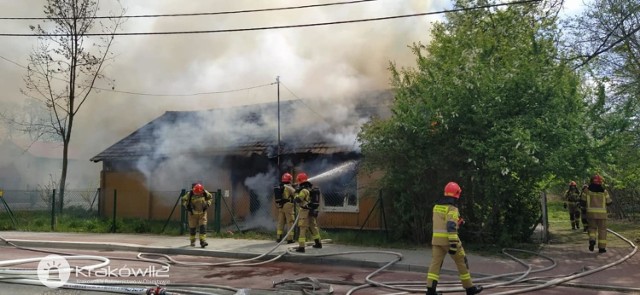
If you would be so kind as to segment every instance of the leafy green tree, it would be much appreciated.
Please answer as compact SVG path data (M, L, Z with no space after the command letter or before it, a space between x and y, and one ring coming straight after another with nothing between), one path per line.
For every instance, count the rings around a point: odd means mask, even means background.
M603 174L618 203L625 203L631 207L640 201L639 191L640 185L640 122L637 117L640 110L640 2L632 0L598 0L589 3L584 13L568 23L568 47L577 63L576 67L589 74L589 79L597 85L592 95L594 103L590 113L590 123L587 130L594 140L592 165L591 173L596 172Z
M594 161L594 169L609 176L610 183L620 188L638 188L640 184L640 155L637 150L640 143L640 122L637 115L640 111L640 2L631 0L595 0L588 5L584 13L568 22L569 34L567 51L572 53L579 68L584 68L596 85L593 95L595 103L591 113L591 124L589 131L596 140L595 150L599 151Z
M554 177L571 177L583 174L588 162L586 154L590 141L583 130L586 108L580 88L581 81L570 66L562 62L556 47L557 32L554 19L546 17L549 13L538 5L511 5L501 9L474 9L448 14L445 22L436 24L431 32L433 38L429 44L413 44L412 49L417 57L415 69L398 69L392 64L393 83L396 93L392 118L386 121L374 121L363 127L360 136L366 167L386 171L383 181L387 194L392 194L397 218L393 222L399 236L425 243L430 237L431 207L448 181L457 181L463 188L461 209L468 222L463 228L467 234L477 235L475 240L505 244L529 239L534 225L540 214L539 196L545 182ZM474 1L457 1L456 8L467 8L479 5Z

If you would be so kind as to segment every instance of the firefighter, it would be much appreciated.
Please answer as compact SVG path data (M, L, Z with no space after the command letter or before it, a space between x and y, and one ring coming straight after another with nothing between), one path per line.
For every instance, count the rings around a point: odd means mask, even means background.
M294 201L300 208L298 219L299 235L298 241L299 245L295 251L303 253L305 252L306 238L306 233L308 229L315 243L312 247L317 248L322 248L319 230L317 224L317 210L319 206L319 191L313 188L313 185L308 181L308 177L306 173L303 172L297 175L296 180L299 186L296 192Z
M191 190L182 197L182 206L186 209L188 216L188 224L190 232L190 246L195 246L196 235L196 231L198 228L200 245L203 248L207 246L206 237L207 210L212 204L212 194L204 189L203 185L200 183L194 183Z
M564 208L569 210L570 219L572 230L580 229L580 217L581 215L579 203L580 199L580 192L577 187L576 181L571 181L567 190L564 195L565 197Z
M460 198L461 190L460 186L454 182L449 182L444 189L444 197L437 201L433 208L432 258L427 277L427 295L437 295L436 290L440 272L446 253L450 254L456 265L458 270L460 280L468 295L477 294L483 290L483 286L477 286L472 283L471 275L468 269L468 262L461 242L458 236L458 227L465 222L459 215L458 209L455 202Z
M586 191L582 196L581 202L584 207L585 205L589 227L588 231L589 237L589 250L593 251L596 244L596 237L599 253L605 253L607 242L606 238L607 234L607 206L611 204L612 201L608 193L603 186L604 179L596 173L591 179L590 183Z
M586 206L582 206L582 202L579 201L578 203L580 210L581 217L581 221L583 226L583 233L587 233L588 231L588 223L586 211ZM588 184L584 183L580 193L579 199L582 200L583 196L586 192L588 189Z
M295 217L293 200L295 192L295 188L291 184L293 176L289 173L284 173L281 177L281 184L274 189L275 197L275 201L278 209L277 237L276 242L279 243L282 241L284 232L285 225L285 221L288 229L292 228ZM286 238L288 244L294 243L293 237L295 233L291 230Z

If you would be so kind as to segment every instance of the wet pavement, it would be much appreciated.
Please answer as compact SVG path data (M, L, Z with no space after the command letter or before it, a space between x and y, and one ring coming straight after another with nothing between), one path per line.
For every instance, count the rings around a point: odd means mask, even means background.
M21 247L45 248L53 252L111 257L111 268L136 268L141 269L157 263L140 259L137 253L151 253L142 257L150 260L167 261L166 257L157 256L164 253L174 260L171 265L168 280L158 280L150 277L144 278L145 285L170 282L166 290L181 290L182 284L193 285L201 284L223 286L221 290L202 289L198 291L210 294L239 294L244 287L244 294L303 294L297 290L284 291L285 287L308 285L321 282L336 294L397 294L420 293L424 288L427 267L431 258L430 249L393 249L339 245L326 240L322 249L307 247L306 253L302 254L291 251L292 245L277 245L274 241L235 239L208 239L209 246L203 249L189 246L186 236L164 236L140 234L107 234L28 232L5 231L0 233L1 237L21 249L0 241L0 260L46 256L48 253L37 253ZM482 294L562 294L640 294L640 255L627 256L634 250L630 247L616 247L603 254L594 253L580 245L546 245L541 253L549 258L534 256L523 260L534 269L527 277L527 281L487 289ZM511 280L527 268L505 255L498 257L485 257L468 253L469 265L476 283L490 286ZM63 289L50 289L0 283L0 294L79 294L72 290L62 293ZM451 259L445 259L441 279L442 291L452 290L451 294L461 294L454 265ZM525 292L521 291L564 277L580 275L608 264L614 264L604 270L570 280L563 285ZM126 283L126 278L110 276L108 282ZM511 273L510 277L483 279L488 276L494 276ZM538 271L543 268L552 266L555 261L556 266L548 270ZM105 294L83 291L82 294ZM383 271L376 273L379 268L389 266ZM512 255L520 256L517 251L510 251ZM95 275L92 279L106 279ZM142 277L134 277L137 284Z

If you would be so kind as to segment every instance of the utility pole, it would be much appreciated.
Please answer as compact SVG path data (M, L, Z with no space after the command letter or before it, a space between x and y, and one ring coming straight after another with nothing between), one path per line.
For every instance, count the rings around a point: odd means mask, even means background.
M278 121L277 124L277 167L278 176L279 178L281 173L280 168L280 162L281 146L280 142L281 138L280 133L280 85L279 76L276 77L277 91L277 112L278 110L277 119Z

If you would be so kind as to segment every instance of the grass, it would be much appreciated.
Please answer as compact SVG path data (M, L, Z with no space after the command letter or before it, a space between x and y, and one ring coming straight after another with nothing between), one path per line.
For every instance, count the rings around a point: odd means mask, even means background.
M321 229L321 235L323 239L330 239L335 243L350 245L387 248L416 249L427 247L427 245L414 243L408 241L394 240L390 232L347 230L329 230ZM66 232L108 233L112 230L112 218L102 218L97 216L95 212L87 212L86 210L70 208L65 209L65 213L57 216L55 231ZM551 242L557 244L581 244L587 242L587 235L579 231L572 231L567 211L559 200L550 200L548 204L550 235ZM116 233L141 233L171 235L180 235L180 226L178 221L171 221L165 225L165 221L160 220L152 221L142 219L128 218L124 219L116 218ZM40 232L51 232L51 217L50 212L21 211L14 213L18 225L15 229L7 213L0 214L0 230L14 230ZM640 230L636 223L627 220L609 219L608 227L634 242L640 243ZM219 233L212 232L208 235L213 238L235 238L269 240L275 239L274 231L258 230L239 232L223 231ZM466 251L477 255L490 256L502 255L502 248L496 245L463 241L464 246ZM538 251L543 245L533 242L515 245L511 248ZM608 238L609 245L613 247L624 247L629 246L620 239L610 234ZM214 228L209 224L209 232Z
M587 244L588 236L582 230L571 230L571 226L568 211L564 209L561 201L552 201L548 203L549 216L550 238L552 243L571 244ZM629 220L608 218L607 227L625 237L635 243L640 243L640 229L637 223ZM628 244L614 235L608 233L607 238L608 246L613 247L628 247ZM582 228L582 223L579 224Z
M64 214L56 215L55 231L62 232L76 232L107 233L111 232L113 222L111 218L99 218L95 212L88 212L84 210L65 210ZM8 214L4 214L0 215L0 230L13 230L39 232L47 232L51 231L51 213L40 211L20 211L14 213L17 225L15 228ZM149 221L141 219L132 219L134 218L120 219L116 218L116 232L121 233L148 233L174 235L179 235L179 222L170 222L163 233L165 221Z

